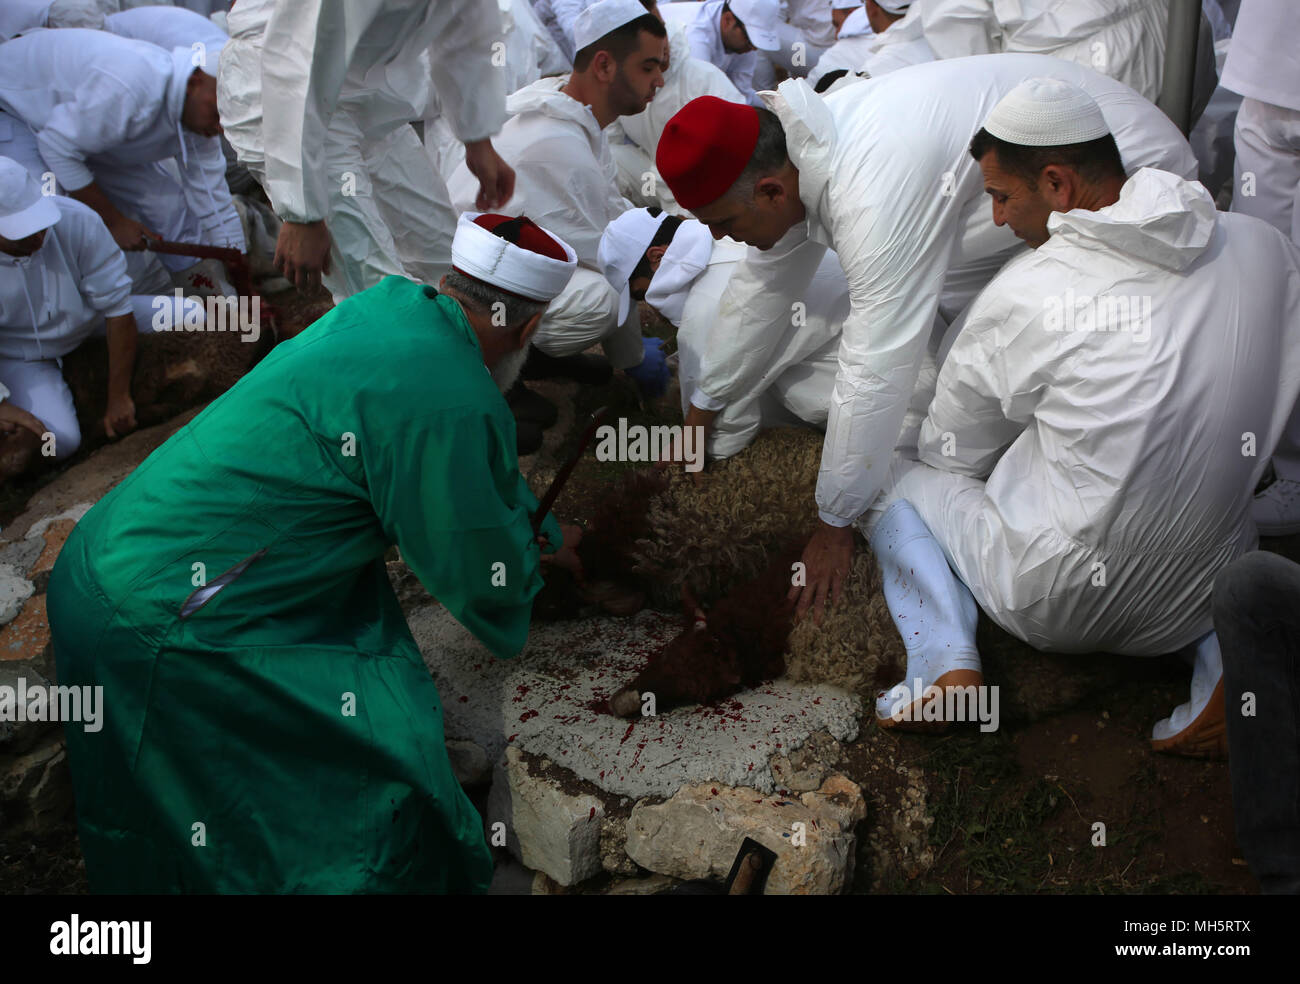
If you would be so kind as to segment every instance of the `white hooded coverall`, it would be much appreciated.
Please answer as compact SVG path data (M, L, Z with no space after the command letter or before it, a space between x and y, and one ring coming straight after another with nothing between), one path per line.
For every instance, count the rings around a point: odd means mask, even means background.
M504 73L493 64L493 44L501 39L500 15L495 3L455 0L240 0L228 17L231 39L222 54L218 91L222 125L240 160L263 184L279 218L301 224L325 220L333 240L332 271L324 281L337 300L367 288L389 275L403 275L434 284L448 268L455 220L446 191L409 123L425 116L430 77L438 93L442 112L459 140L469 142L490 138L504 122Z
M623 325L616 325L620 298L605 279L597 255L605 225L632 206L619 194L616 170L605 135L589 107L561 91L568 77L543 78L509 96L506 106L510 118L493 144L516 171L515 195L498 210L503 214L525 215L569 244L577 255L578 267L566 288L551 302L531 343L546 354L558 357L578 353L600 340L616 369L638 365L644 357L639 326L632 317ZM459 212L472 211L478 184L463 163L447 183L453 203Z
M938 58L946 59L970 55L1009 52L1045 54L1075 62L1124 82L1153 102L1160 96L1170 0L923 0L911 7L905 20L921 19L926 39Z
M1078 85L1096 100L1115 137L1128 171L1157 165L1194 179L1197 165L1189 147L1170 120L1126 86L1068 61L1035 55L997 55L928 63L858 82L823 99L802 80L789 80L765 98L784 126L788 151L799 172L799 195L805 207L810 239L837 252L849 283L852 310L844 325L817 494L820 517L830 525L848 526L871 505L883 482L939 311L950 321L1017 249L1011 231L994 227L980 171L968 152L969 141L999 100L1020 82L1033 77L1057 78ZM737 400L754 389L790 319L791 303L805 298L820 257L789 259L799 225L779 245L765 252L752 248L726 289L718 315L724 335L735 344L706 353L693 405L712 410Z
M920 463L897 461L893 486L867 514L874 517L899 498L912 503L984 610L1003 628L1041 650L1151 655L1175 651L1211 631L1211 585L1220 568L1257 545L1250 497L1300 388L1300 252L1278 232L1252 219L1218 212L1204 187L1163 171L1143 169L1128 180L1116 205L1050 215L1048 242L1010 262L976 300L940 371L936 395L921 430Z

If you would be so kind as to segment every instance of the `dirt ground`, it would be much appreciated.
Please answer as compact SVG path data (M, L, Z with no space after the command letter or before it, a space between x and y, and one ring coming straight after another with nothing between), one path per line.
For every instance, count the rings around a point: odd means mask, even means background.
M1127 661L1110 660L1105 681L1069 706L1036 720L1010 720L991 735L972 730L935 738L883 732L867 721L856 741L845 746L839 769L862 786L869 814L859 829L859 858L852 891L929 894L1063 893L1078 894L1167 893L1252 893L1258 889L1235 844L1228 763L1177 759L1150 752L1150 726L1186 698L1190 670L1174 658ZM0 843L0 893L78 893L87 890L72 818L24 843ZM652 407L642 408L627 383L617 378L603 388L564 386L576 406L567 432L548 439L550 453L536 456L529 476L539 497L557 465L571 454L593 408L608 405L611 418L627 416L630 423L680 423L675 391ZM556 515L565 522L585 515L611 477L627 465L596 462L589 448L557 503ZM981 626L980 646L994 667L1001 660L1034 658L1033 652L990 625ZM328 306L319 298L278 298L276 305L299 323ZM9 520L48 475L30 487L6 488L0 496L0 522ZM1264 545L1300 560L1300 536ZM646 320L646 330L668 337L667 325ZM924 810L899 808L923 800Z

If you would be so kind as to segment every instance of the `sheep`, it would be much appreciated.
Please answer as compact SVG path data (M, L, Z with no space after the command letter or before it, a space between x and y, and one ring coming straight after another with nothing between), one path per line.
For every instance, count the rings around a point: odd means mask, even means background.
M710 466L702 485L650 469L633 473L616 483L595 510L578 550L588 576L587 598L618 614L631 614L643 600L658 610L672 609L680 597L686 598L686 628L612 701L610 709L619 714L640 706L640 693L653 690L657 706L708 701L782 674L797 682L827 683L864 694L903 671L904 648L884 600L879 571L869 551L860 541L840 604L827 612L820 626L810 617L794 623L793 607L786 599L801 551L815 527L814 494L822 441L819 433L804 428L775 428L764 433L743 453Z

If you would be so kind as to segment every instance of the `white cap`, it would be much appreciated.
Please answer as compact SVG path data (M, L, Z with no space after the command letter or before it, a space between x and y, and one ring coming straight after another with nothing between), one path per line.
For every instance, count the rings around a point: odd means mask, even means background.
M574 23L574 51L579 51L619 28L641 17L649 15L649 11L637 0L600 0L580 12Z
M533 300L549 302L566 287L577 265L575 251L559 237L526 219L531 241L559 247L567 259L562 260L516 244L474 221L487 213L466 212L460 216L452 245L452 265L459 272L508 292ZM498 223L514 221L515 217L487 215L488 220L496 219Z
M21 240L57 223L61 213L55 203L42 194L37 183L24 167L8 157L0 157L0 236L10 240Z
M1024 146L1056 146L1087 142L1109 134L1110 130L1096 102L1083 90L1069 83L1049 78L1036 78L1024 81L1011 90L991 111L983 126L988 133L1009 143Z
M780 20L780 9L777 0L729 0L728 6L733 15L741 21L751 43L759 50L775 51L781 48L777 27Z
M607 225L600 241L597 257L601 271L613 289L620 294L618 324L622 325L631 307L631 295L629 280L633 271L640 262L660 226L667 217L667 212L653 217L646 208L634 208L623 213Z
M876 0L877 5L881 7L885 12L896 15L904 13L911 5L914 0Z
M830 0L830 5L833 10L845 10L858 8L863 6L864 0Z

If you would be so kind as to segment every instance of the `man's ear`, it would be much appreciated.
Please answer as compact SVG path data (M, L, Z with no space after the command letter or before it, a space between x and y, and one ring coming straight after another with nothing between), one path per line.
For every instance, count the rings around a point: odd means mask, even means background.
M652 271L657 271L659 265L668 248L668 244L652 245L647 251L646 256Z
M608 83L612 81L617 73L618 63L609 51L599 50L593 57L591 68L595 78L602 83Z
M515 349L522 349L527 345L542 319L544 312L539 312L528 319L524 324L520 331L518 343Z
M1068 211L1074 207L1081 186L1077 175L1073 169L1052 164L1045 167L1041 173L1038 183L1042 193L1056 211Z
M759 179L755 186L754 198L757 203L764 204L779 205L783 203L787 192L784 184L778 176L769 176Z

